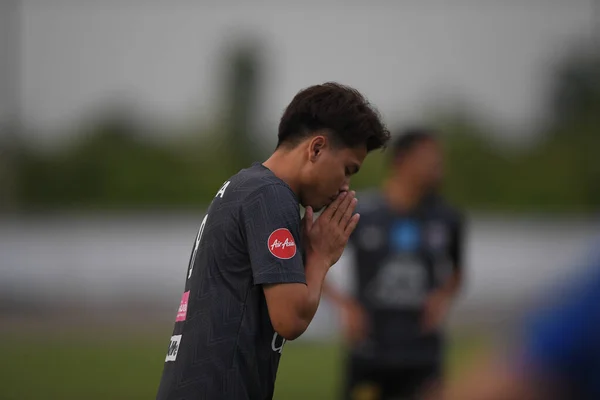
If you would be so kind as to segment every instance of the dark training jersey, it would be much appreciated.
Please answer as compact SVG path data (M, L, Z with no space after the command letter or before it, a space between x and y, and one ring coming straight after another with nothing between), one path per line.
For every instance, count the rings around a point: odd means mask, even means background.
M355 289L353 295L368 313L370 326L368 339L351 350L354 358L376 366L409 367L426 366L441 362L442 336L440 331L425 335L420 332L424 304L429 293L442 285L455 269L462 265L462 224L459 214L438 197L431 197L425 200L411 213L399 213L391 210L381 193L368 193L361 196L357 212L361 214L361 219L349 242L349 254L344 257L351 266Z
M226 182L217 193L201 223L193 248L186 276L186 282L167 353L157 400L218 400L264 400L272 398L278 365L285 340L273 330L261 284L306 283L300 243L300 213L298 199L289 187L262 164L257 163L241 171Z

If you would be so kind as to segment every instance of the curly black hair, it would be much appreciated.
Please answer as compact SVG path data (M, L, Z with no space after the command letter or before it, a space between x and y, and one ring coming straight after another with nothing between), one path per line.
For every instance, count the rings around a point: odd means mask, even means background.
M341 147L348 147L353 148L364 145L368 152L381 148L385 148L390 138L390 133L383 122L377 109L359 92L355 89L335 82L329 82L309 87L299 92L293 99L284 112L279 124L278 139L277 147L288 145L294 147L303 140L323 130L330 136L335 144Z

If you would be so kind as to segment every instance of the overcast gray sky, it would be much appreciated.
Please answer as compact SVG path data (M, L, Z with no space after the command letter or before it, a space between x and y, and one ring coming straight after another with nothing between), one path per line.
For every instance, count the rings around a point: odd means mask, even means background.
M390 122L401 122L416 117L425 104L458 96L475 105L477 112L515 132L527 128L539 115L545 80L552 60L576 37L591 38L594 23L591 0L522 0L518 1L460 0L342 2L333 0L296 2L286 1L158 1L24 0L21 12L21 48L18 92L23 116L33 127L54 129L74 121L100 102L121 97L139 101L143 109L164 119L199 118L210 121L217 110L218 81L224 48L238 36L254 36L265 44L268 73L262 100L261 123L274 125L283 108L300 88L323 81L334 80L356 86L376 104Z

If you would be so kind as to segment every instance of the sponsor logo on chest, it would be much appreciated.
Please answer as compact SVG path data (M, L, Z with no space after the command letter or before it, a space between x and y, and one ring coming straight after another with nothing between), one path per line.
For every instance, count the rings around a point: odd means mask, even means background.
M391 228L390 236L392 248L396 251L403 252L412 252L417 251L420 245L421 235L419 223L415 220L409 219L401 219L394 222Z

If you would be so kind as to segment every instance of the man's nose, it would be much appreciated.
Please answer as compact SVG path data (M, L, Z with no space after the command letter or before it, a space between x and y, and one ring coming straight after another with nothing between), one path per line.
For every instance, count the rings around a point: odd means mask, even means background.
M347 191L349 191L349 182L345 182L342 186L341 185L340 192Z

